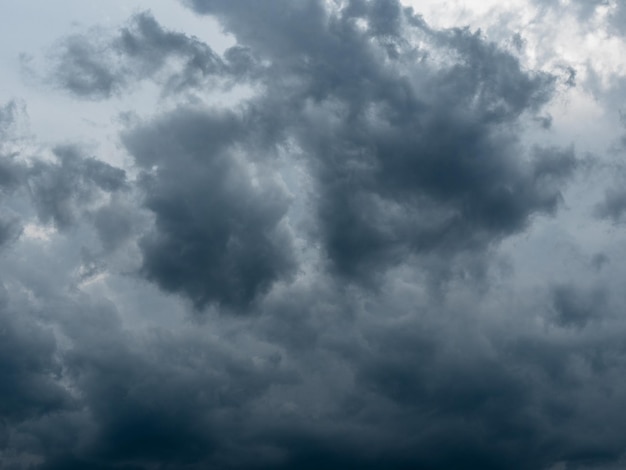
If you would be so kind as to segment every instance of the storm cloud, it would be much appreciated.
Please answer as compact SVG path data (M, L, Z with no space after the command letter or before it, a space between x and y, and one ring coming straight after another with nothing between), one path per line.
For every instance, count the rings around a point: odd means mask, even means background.
M139 165L147 169L140 182L146 193L145 205L155 216L155 231L140 240L144 257L143 273L166 290L183 293L199 308L213 301L228 307L244 307L282 278L289 276L294 267L290 236L284 220L289 201L288 196L271 174L266 174L244 158L237 159L237 146L246 135L246 124L236 115L228 113L222 115L190 109L180 109L151 123L130 131L122 138Z
M623 129L615 101L624 95L618 67L553 62L554 51L528 52L547 26L541 17L559 11L583 30L591 16L618 42L621 3L525 1L525 12L535 12L536 28L509 31L505 15L490 29L496 10L476 16L488 26L482 31L458 21L464 9L452 1L453 26L438 26L427 5L396 0L187 0L165 3L173 15L128 10L126 22L75 26L41 51L42 63L31 109L16 97L0 109L0 467L19 470L96 469L471 469L556 470L621 468L626 457L625 386L623 228L626 199L620 185ZM42 91L66 106L57 112L83 131L41 140L32 129L46 113ZM219 24L222 44L176 26L175 18Z
M143 80L156 79L163 87L163 95L187 90L194 87L216 85L219 77L225 87L234 80L244 80L257 67L246 49L239 47L229 48L222 58L206 44L193 37L180 33L165 30L149 13L143 12L132 17L128 25L115 34L94 30L88 33L72 35L62 39L52 55L56 63L51 78L60 87L81 98L94 99L104 99L127 92Z

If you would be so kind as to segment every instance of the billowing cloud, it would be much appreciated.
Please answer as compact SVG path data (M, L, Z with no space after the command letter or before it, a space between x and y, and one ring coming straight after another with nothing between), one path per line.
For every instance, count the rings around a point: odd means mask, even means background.
M126 133L123 140L139 166L146 169L140 182L146 193L145 205L155 216L155 231L140 240L144 257L142 271L147 278L155 281L166 290L187 295L198 309L215 302L226 307L244 307L270 288L273 283L289 275L294 267L290 237L284 219L290 201L284 190L272 176L245 159L245 152L239 159L237 153L247 150L236 148L246 136L246 123L237 115L229 113L222 115L190 109L180 109L151 123L136 128Z
M127 23L62 34L39 76L51 78L44 91L67 105L59 111L91 125L93 136L42 141L27 126L43 108L35 91L28 114L17 98L0 109L0 467L19 469L379 469L614 469L624 463L626 394L623 304L623 226L626 198L620 188L623 129L619 122L620 72L601 61L582 67L536 45L556 11L585 31L584 18L593 18L607 36L616 35L619 3L523 0L485 10L469 1L462 11L451 1L447 27L396 0L188 0L171 3L172 13L216 19L231 42L221 50L150 12L132 13ZM537 25L517 30L502 10L528 12ZM485 22L484 31L464 25L462 18Z
M97 196L97 192L113 192L124 188L125 180L124 171L94 158L85 158L81 156L78 149L70 147L60 147L53 150L59 163L51 163L40 161L35 163L30 170L29 182L33 197L40 219L45 223L52 221L60 228L64 228L72 224L79 215L78 211L81 206L87 205Z
M553 80L549 75L525 72L516 59L468 30L434 31L415 15L394 2L352 2L337 14L329 14L319 2L306 2L296 7L276 3L275 8L290 14L273 14L271 9L252 3L197 2L190 3L200 12L217 14L238 38L272 64L266 91L257 106L265 119L252 121L266 128L269 122L297 140L317 180L318 230L327 255L339 273L352 277L365 276L416 253L431 252L454 254L458 250L482 249L498 238L523 229L532 213L553 213L559 199L559 180L572 172L576 160L564 150L525 148L518 135L525 114L534 115L551 96ZM408 39L419 39L422 47L415 47ZM286 90L277 77L291 85ZM249 28L249 21L259 26Z
M22 309L26 306L14 302L3 287L0 308L0 327L2 342L0 353L0 374L3 385L0 392L2 404L0 412L3 418L2 427L66 408L71 402L69 394L55 380L60 374L61 364L55 359L56 343L54 336L50 330L42 327L27 316ZM7 430L1 428L3 435Z

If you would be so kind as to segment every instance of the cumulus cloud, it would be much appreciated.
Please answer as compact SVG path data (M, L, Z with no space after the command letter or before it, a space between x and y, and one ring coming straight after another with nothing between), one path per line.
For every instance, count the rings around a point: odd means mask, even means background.
M140 182L145 191L145 205L155 216L155 230L140 241L144 257L142 272L166 290L186 294L198 309L215 302L226 307L245 307L277 281L288 276L294 268L290 237L284 219L289 203L288 195L275 180L242 157L237 159L238 147L248 131L242 118L230 113L220 114L181 108L152 122L127 131L123 140L138 164L146 170Z
M625 368L622 242L619 233L626 199L606 171L611 154L580 156L555 108L576 85L543 70L529 68L521 53L470 27L437 28L397 0L239 0L184 0L185 11L216 18L237 44L219 54L205 41L166 26L166 19L147 12L133 15L124 26L61 37L50 63L54 84L92 111L115 103L115 144L54 143L14 139L19 105L11 102L0 109L0 466L18 469L356 469L611 469L624 463ZM139 85L149 82L163 99L149 112L133 101ZM250 92L218 107L213 98L241 84ZM581 18L604 6L574 2L567 11ZM548 9L565 8L560 4L527 0Z
M535 114L552 95L553 77L523 70L518 60L469 30L436 31L428 27L421 19L395 2L350 2L338 14L330 15L319 2L306 2L296 8L277 3L268 9L252 3L227 4L197 1L189 3L199 12L217 14L237 38L271 63L267 88L257 106L264 118L259 125L277 127L296 138L317 181L318 233L330 261L338 272L351 278L366 276L411 255L436 250L450 254L460 250L482 249L498 238L523 229L532 213L553 213L559 200L559 179L570 174L575 166L575 158L558 149L528 149L518 138L524 114ZM419 38L422 47L415 47L408 39ZM288 16L271 13L273 9L290 12ZM289 88L279 85L288 80ZM258 26L249 28L249 20ZM530 157L534 151L540 158Z
M56 341L52 332L33 321L23 312L24 305L13 301L3 287L0 311L0 319L2 342L0 353L0 373L3 385L0 393L2 400L1 414L3 418L3 426L13 423L17 423L65 408L70 404L70 396L56 380L60 374L61 364L55 359Z

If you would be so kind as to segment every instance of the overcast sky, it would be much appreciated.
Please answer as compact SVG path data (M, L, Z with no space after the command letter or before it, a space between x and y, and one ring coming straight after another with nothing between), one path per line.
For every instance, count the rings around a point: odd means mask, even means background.
M10 470L347 469L611 470L626 467L626 65L626 4L620 0L245 0L0 0L0 467Z

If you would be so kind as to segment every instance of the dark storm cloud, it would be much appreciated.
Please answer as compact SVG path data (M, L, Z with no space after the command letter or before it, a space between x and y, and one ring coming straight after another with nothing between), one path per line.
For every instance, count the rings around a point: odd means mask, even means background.
M93 157L87 157L79 147L66 145L53 148L54 160L46 160L34 155L25 154L21 141L28 142L28 138L21 136L17 128L25 123L18 122L27 114L17 102L11 102L0 109L0 204L0 246L16 241L23 232L23 220L28 219L34 211L42 223L52 222L58 228L65 229L78 222L97 204L101 204L102 196L120 192L124 189L128 189L125 172ZM123 224L117 224L113 230L109 224L115 217L106 213L106 206L98 209L93 221L102 237L105 247L112 248L122 236L124 229ZM121 220L123 215L116 219Z
M10 364L28 379L31 368L38 382L24 383L34 388L21 390L22 395L10 396L0 391L3 398L10 398L21 406L38 406L40 402L29 399L41 397L44 410L24 411L7 400L3 402L12 413L22 413L9 423L14 447L19 451L46 455L45 462L32 468L51 469L82 468L123 469L168 468L232 468L233 449L244 449L238 440L248 441L240 422L247 420L252 402L273 386L294 382L295 372L285 367L273 351L250 357L234 345L209 340L205 334L186 331L184 335L161 330L147 334L134 335L123 328L119 312L111 303L94 301L84 295L57 295L46 308L48 317L55 317L64 334L66 347L56 355L49 336L25 335L28 355ZM59 378L77 392L70 406L63 408L55 400L48 404L49 386L44 380L45 368L54 356L62 361L63 369L58 371ZM41 370L27 365L31 357L42 362ZM21 351L9 341L7 351ZM7 376L9 384L17 383ZM254 454L254 447L245 451ZM20 441L20 436L30 438Z
M42 469L81 468L255 468L259 469L324 468L448 469L455 468L529 469L546 468L562 460L573 467L618 460L624 447L623 433L606 431L623 429L624 390L619 379L626 357L620 329L599 343L594 338L581 336L582 329L565 326L568 335L557 339L532 327L532 310L511 309L506 325L480 325L473 320L485 306L476 301L456 313L440 304L432 312L409 306L390 293L386 298L360 292L357 297L367 299L368 314L349 297L330 285L296 291L279 302L292 311L296 328L298 315L316 335L315 347L296 345L289 332L274 334L262 352L251 353L240 341L250 333L229 322L227 341L219 341L208 332L221 330L217 316L209 328L181 334L163 330L132 334L122 328L119 314L111 304L96 304L84 298L54 304L71 347L62 354L65 381L79 391L81 420L70 411L52 416L35 426L20 427L41 442L29 448L48 452ZM252 326L268 331L280 327L286 313L256 317ZM547 319L554 314L550 302L543 304ZM65 441L57 434L60 427L73 438ZM600 301L597 311L603 316L609 306ZM586 328L595 328L600 325L590 321ZM577 296L572 287L564 294Z
M19 218L4 215L0 215L0 246L12 241L16 240L19 236L21 232L21 226Z
M221 57L206 44L193 37L163 29L149 13L142 13L134 16L127 27L122 28L115 36L96 31L87 34L70 36L58 44L59 51L55 52L56 64L54 79L61 86L77 96L95 99L104 99L120 93L144 79L153 79L163 84L163 93L172 93L207 84L206 78L217 77L242 79L253 72L257 65L247 49L239 47L231 48Z
M127 132L124 137L124 142L140 167L145 168L141 182L146 194L145 205L155 215L155 231L140 241L144 257L142 273L167 291L185 294L198 309L214 302L229 309L245 307L270 288L273 283L289 276L295 267L284 217L290 203L287 195L268 172L246 160L246 123L235 113L180 109Z
M25 172L23 167L14 161L13 157L4 155L0 152L0 203L4 204L6 198L18 188ZM4 207L0 207L0 247L7 243L15 240L20 235L22 228L19 215L15 212Z
M575 0L571 3L581 18L587 20L592 15L593 15L597 7L602 6L607 6L609 2L606 0ZM560 6L560 2L557 0L535 0L538 4L548 6L546 7L555 8ZM568 5L569 9L573 7Z
M18 103L14 101L10 101L0 107L0 137L4 144L4 141L7 137L15 123L16 117L18 113Z
M553 288L552 292L553 304L555 311L555 320L559 325L569 327L584 327L591 321L600 319L602 311L606 311L606 291L599 288L593 289L581 289L575 286L569 285L561 285Z
M436 31L394 1L349 2L339 14L329 15L322 2L308 1L294 6L281 1L263 5L253 2L194 1L186 2L200 12L217 15L242 44L249 46L272 63L269 75L282 78L267 82L267 92L257 103L265 122L296 136L317 179L318 231L331 264L341 274L351 278L366 277L413 254L433 253L453 255L459 251L480 250L503 237L524 229L533 213L554 213L560 197L560 184L577 166L572 151L556 149L526 149L518 137L520 120L525 113L534 114L551 97L553 80L550 76L525 72L517 60L476 34L460 29ZM405 37L418 36L427 44L422 49L411 46ZM355 21L363 20L370 26L362 32ZM442 66L430 56L441 56Z
M104 46L98 47L81 36L73 36L64 40L62 50L59 54L59 63L55 74L55 78L61 86L67 89L75 95L94 98L105 98L110 96L122 86L122 78L117 76L114 68L115 64L108 58L109 52Z
M28 315L29 305L18 297L10 295L3 278L0 288L0 450L10 448L11 429L14 425L31 420L36 420L56 412L72 408L72 397L59 382L62 366L56 355L57 349L55 337L50 329L39 324Z
M7 386L7 422L8 448L39 459L30 468L47 469L293 469L548 469L561 462L573 468L619 461L625 447L624 326L609 287L583 288L572 282L550 282L530 294L501 276L490 256L501 240L526 230L535 216L554 214L578 162L572 149L527 145L523 131L536 122L554 93L554 78L524 70L518 60L467 29L435 30L394 0L353 0L333 12L320 0L197 0L184 2L198 12L215 15L240 43L220 58L197 40L165 30L150 16L140 14L112 40L67 43L61 60L79 81L63 85L81 96L107 97L167 68L169 58L183 59L182 73L165 73L164 90L199 85L207 75L243 76L253 68L258 87L253 97L231 110L184 106L126 126L120 139L134 161L138 179L129 181L123 171L66 146L56 149L56 161L36 161L25 174L39 219L63 229L88 220L108 257L129 239L139 245L142 282L109 271L111 282L89 288L59 288L81 263L88 277L105 269L80 236L61 229L45 256L54 256L61 238L68 246L53 276L38 277L22 266L43 263L25 248L15 254L6 272L15 291L28 298L29 306L12 308L30 316L0 316L11 336L7 351L24 351L25 363L0 360L26 377ZM290 196L279 172L301 165L312 187ZM177 319L179 303L157 290L187 298L203 314ZM294 248L304 240L325 262L315 265ZM137 214L145 208L152 218L150 229L137 235ZM54 325L64 348L34 318ZM432 276L449 280L431 296ZM8 165L6 181L23 181ZM473 271L480 273L487 288L478 290ZM19 334L21 321L32 326L33 334ZM20 383L35 384L43 393L20 389ZM451 279L459 264L469 276ZM229 311L254 315L219 315Z
M534 0L536 4L549 8L555 9L560 8L566 8L576 12L580 20L587 21L594 15L599 7L610 7L609 14L607 15L608 23L610 27L609 33L625 34L626 30L626 5L620 1L615 2L613 6L609 0L575 0L564 5L557 0Z
M109 252L120 246L124 242L130 238L133 232L136 221L136 215L133 207L129 207L129 205L117 200L112 200L111 202L95 211L93 215L93 223L103 247L105 251Z
M610 220L615 224L624 222L624 212L626 212L626 191L623 187L623 177L621 169L621 161L618 165L619 170L613 175L614 183L605 190L604 198L594 207L594 213L596 217ZM620 158L626 148L626 134L623 133L616 145L610 149ZM619 120L623 131L626 130L626 114L621 108L618 112L619 116ZM622 86L619 86L616 94L611 97L614 101L621 103L622 99Z
M599 270L603 268L606 264L610 262L610 260L608 256L604 253L596 253L598 254L594 254L591 260L591 265L595 268L593 269Z
M626 34L626 5L622 2L617 2L616 10L612 13L610 18L615 29L623 34Z
M22 180L24 175L24 170L23 166L16 162L14 156L2 154L0 161L0 191L6 193L16 188Z
M624 440L616 434L603 432L606 421L619 422L620 418L608 417L623 404L623 394L601 407L596 400L604 386L614 389L614 379L624 365L624 349L617 332L600 340L593 338L603 330L599 319L609 321L616 312L603 289L589 289L583 286L563 285L549 290L554 304L542 303L526 310L507 306L506 325L480 324L474 321L485 304L472 302L456 312L442 305L429 307L434 311L417 307L412 318L405 316L392 322L379 317L375 324L361 330L366 342L350 341L358 393L355 397L349 421L365 419L369 416L390 435L402 436L400 442L379 466L403 455L408 460L391 468L499 468L516 469L549 468L561 460L576 468L618 460L623 451ZM531 327L534 315L556 323L566 332L563 336ZM582 328L592 328L593 334L585 335ZM392 309L393 301L383 304Z

